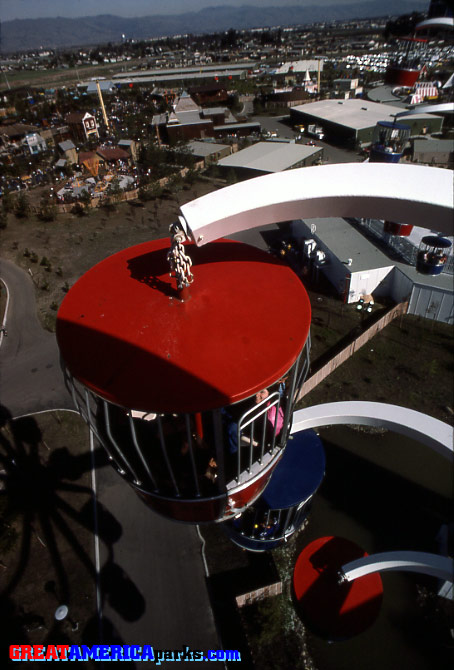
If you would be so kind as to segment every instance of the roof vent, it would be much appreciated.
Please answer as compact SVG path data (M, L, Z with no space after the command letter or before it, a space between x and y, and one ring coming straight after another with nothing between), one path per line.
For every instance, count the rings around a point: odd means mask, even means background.
M367 111L368 108L366 107L361 107L361 110Z

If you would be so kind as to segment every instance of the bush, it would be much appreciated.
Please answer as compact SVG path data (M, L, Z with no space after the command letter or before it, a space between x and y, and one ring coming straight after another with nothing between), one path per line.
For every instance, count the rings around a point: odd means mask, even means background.
M38 219L42 221L49 222L55 220L58 213L58 209L54 202L47 197L43 196L43 198L41 199L37 214Z
M87 214L86 210L83 205L79 202L76 202L70 211L73 214L80 217L84 216Z
M14 208L15 217L19 218L25 218L29 215L30 211L30 205L27 196L22 193L17 197Z
M9 192L10 191L5 191L5 192L2 197L2 207L5 213L11 212L14 211L15 207L16 200L16 196Z
M149 200L153 199L153 196L150 190L144 187L140 187L138 191L138 198L143 202L149 201Z
M115 204L110 196L107 195L102 198L101 205L101 207L105 209L107 211L111 212L116 210L116 204Z

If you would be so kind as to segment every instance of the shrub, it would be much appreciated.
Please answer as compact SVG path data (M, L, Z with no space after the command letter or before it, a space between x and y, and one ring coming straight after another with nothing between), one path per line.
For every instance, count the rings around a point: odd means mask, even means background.
M22 193L17 197L14 208L15 217L19 218L25 218L29 215L30 211L30 205L27 196Z
M111 212L116 210L116 205L113 201L111 197L107 195L102 198L101 205L105 210Z
M150 190L144 187L140 187L138 191L138 198L143 202L150 201L153 197L153 196Z
M77 216L81 217L86 215L86 210L80 202L76 202L70 211L71 211L71 213Z
M55 220L58 213L58 209L54 202L47 197L43 196L43 198L41 199L37 214L38 219L42 221L49 222Z

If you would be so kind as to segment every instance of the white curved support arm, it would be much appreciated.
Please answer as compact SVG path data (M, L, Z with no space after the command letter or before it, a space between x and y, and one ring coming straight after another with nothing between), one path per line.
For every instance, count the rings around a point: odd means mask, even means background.
M454 114L454 103L444 103L428 105L419 105L412 109L407 109L401 112L397 113L394 117L396 119L402 120L404 117L414 115L430 113L439 114Z
M435 27L438 28L449 28L454 29L454 19L451 17L436 17L434 18L426 19L416 25L416 31L427 28Z
M304 218L349 217L367 217L413 224L449 235L453 232L454 189L451 170L416 165L369 163L346 163L302 168L267 175L241 182L206 195L182 206L180 220L187 234L192 236L199 246L228 235L267 224Z
M291 432L294 433L312 428L337 424L346 425L353 424L380 427L402 434L430 447L452 463L454 462L454 431L452 426L425 414L403 407L385 403L361 401L350 401L321 404L310 407L294 412Z
M342 566L340 574L341 581L346 581L350 582L356 579L376 572L393 571L399 571L416 572L439 578L443 580L452 582L454 578L454 560L450 558L429 553L406 551L396 551L376 554L352 561Z

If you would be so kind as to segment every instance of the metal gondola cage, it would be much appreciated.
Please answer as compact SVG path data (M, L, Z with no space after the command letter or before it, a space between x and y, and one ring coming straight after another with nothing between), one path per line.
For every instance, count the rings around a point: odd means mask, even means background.
M200 247L183 239L183 232L173 229L174 237L144 243L114 254L88 271L69 291L60 308L57 320L57 336L67 382L78 410L108 454L112 464L152 509L167 517L191 523L226 520L240 513L261 495L287 444L296 397L309 368L311 310L308 296L299 278L286 264L262 250L231 240L222 240ZM169 278L169 259L176 279Z
M422 238L417 255L416 266L417 271L422 274L435 276L442 273L448 260L448 256L452 243L449 239L436 235L430 235Z

